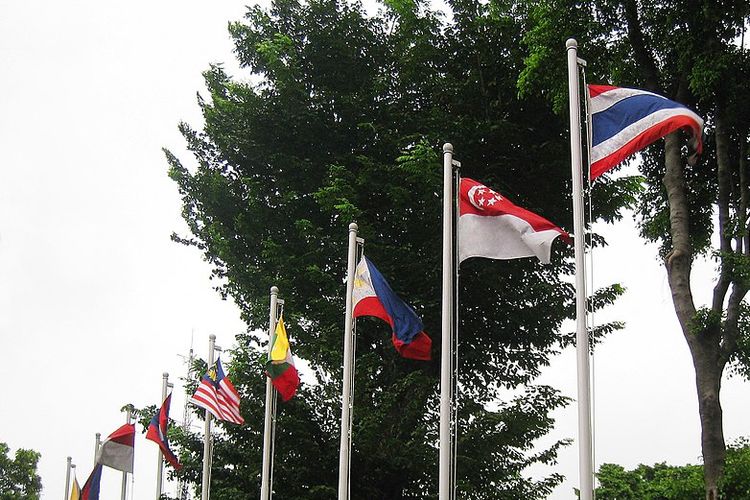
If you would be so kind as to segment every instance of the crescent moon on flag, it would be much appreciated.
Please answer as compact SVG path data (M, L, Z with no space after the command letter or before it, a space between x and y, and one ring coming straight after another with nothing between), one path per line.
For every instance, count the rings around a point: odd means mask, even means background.
M467 194L467 197L469 201L476 209L484 211L485 209L477 204L475 201L475 194L478 189L486 187L480 184L479 184L472 187L471 187Z

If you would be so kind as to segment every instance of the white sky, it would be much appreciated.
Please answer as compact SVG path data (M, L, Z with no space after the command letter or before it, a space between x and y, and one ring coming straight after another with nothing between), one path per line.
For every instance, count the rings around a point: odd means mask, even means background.
M92 468L94 433L108 434L125 421L119 410L126 402L141 406L159 403L162 372L168 371L177 385L171 415L179 419L184 401L179 380L185 369L178 355L186 355L192 339L198 355L205 356L208 334L217 334L217 344L228 347L244 327L233 304L221 301L208 278L210 269L198 252L169 241L171 231L185 232L176 185L168 179L161 147L167 147L189 162L176 126L179 120L201 125L195 94L204 88L201 74L211 62L225 62L231 73L235 67L226 25L244 14L244 1L173 0L119 3L76 0L57 2L0 0L0 351L5 359L0 374L6 382L0 413L0 441L42 452L39 468L44 487L43 498L59 498L64 486L65 458L72 455L81 484ZM607 340L596 354L596 462L609 461L631 467L640 462L696 463L700 454L697 406L690 358L673 314L665 273L655 258L656 250L639 239L630 221L601 229L612 245L597 255L596 271L598 283L623 282L629 293L611 310L611 317L627 320L628 328ZM729 379L722 390L727 439L743 435L748 417L748 385ZM132 499L155 497L156 444L138 438ZM575 398L575 356L571 349L556 360L541 379ZM558 470L570 478L553 498L573 498L571 487L577 483L577 450L573 445L562 452ZM576 436L576 405L558 413L559 429L547 439ZM118 498L120 472L105 470L102 498ZM710 264L696 274L708 288L693 291L703 301L710 292Z

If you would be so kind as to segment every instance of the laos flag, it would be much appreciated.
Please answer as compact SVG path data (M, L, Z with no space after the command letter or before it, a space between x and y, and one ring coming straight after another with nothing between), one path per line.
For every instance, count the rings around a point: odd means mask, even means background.
M171 403L171 394L169 394L156 414L152 418L148 427L146 438L156 443L161 450L165 460L173 466L177 471L182 467L175 455L170 448L167 435L168 427L170 403Z
M362 256L355 273L353 292L353 317L370 316L377 317L388 323L392 329L392 343L401 356L412 359L421 360L431 360L431 339L423 330L423 323L412 308L398 297L393 291L385 279L367 257Z
M592 180L615 166L629 156L641 150L663 137L679 129L685 129L691 136L690 146L695 153L688 161L695 161L702 150L702 138L703 120L686 106L656 94L642 90L601 85L588 85L592 131L591 144L591 169L590 176Z

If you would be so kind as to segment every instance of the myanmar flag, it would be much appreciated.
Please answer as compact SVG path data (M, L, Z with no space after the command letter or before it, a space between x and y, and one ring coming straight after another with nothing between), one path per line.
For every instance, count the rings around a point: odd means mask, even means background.
M271 339L269 349L268 360L266 364L266 373L271 379L273 385L281 396L283 401L287 401L293 397L299 385L299 376L294 364L287 335L282 316L278 320L274 334Z

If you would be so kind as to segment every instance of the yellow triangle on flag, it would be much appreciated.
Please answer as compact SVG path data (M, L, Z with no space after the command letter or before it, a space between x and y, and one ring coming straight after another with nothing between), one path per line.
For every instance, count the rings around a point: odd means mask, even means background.
M73 483L71 489L70 496L70 500L80 500L81 496L81 489L76 478L74 476Z
M278 320L275 331L272 345L269 357L271 362L282 362L286 360L289 349L289 343L282 315Z

